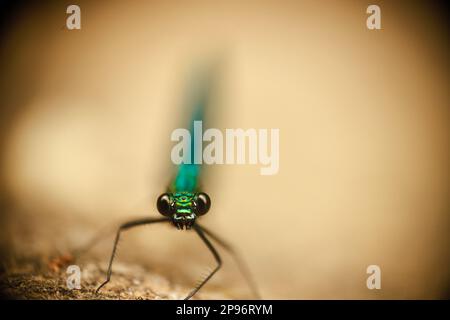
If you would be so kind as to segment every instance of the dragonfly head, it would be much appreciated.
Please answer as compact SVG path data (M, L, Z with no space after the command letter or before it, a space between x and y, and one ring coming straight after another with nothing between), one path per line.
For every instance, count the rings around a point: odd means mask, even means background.
M209 196L205 193L201 192L200 193L186 192L178 192L174 193L165 193L159 196L157 202L157 208L160 214L170 218L175 226L179 229L190 229L194 223L197 217L206 214L209 210L211 203Z

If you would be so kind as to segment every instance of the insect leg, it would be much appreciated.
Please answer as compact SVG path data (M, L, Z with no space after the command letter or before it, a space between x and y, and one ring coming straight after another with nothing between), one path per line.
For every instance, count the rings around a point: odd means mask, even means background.
M205 283L209 281L214 274L219 270L222 264L222 261L218 253L211 243L207 238L203 232L202 228L200 228L197 224L193 224L193 229L194 229L213 255L217 263L217 266L209 273L207 277L202 280L189 294L184 300L188 300L193 296L202 288Z
M122 224L119 228L117 232L112 252L109 263L106 280L96 289L96 293L98 293L101 288L109 282L111 277L112 271L112 266L114 258L116 253L117 245L119 241L121 233L121 232L134 227L149 224L161 222L164 222L171 221L167 218L145 218L143 219L135 220Z
M197 224L197 227L203 231L207 235L215 241L231 254L235 261L240 271L246 280L253 294L257 299L261 299L258 289L245 262L234 248L228 243L219 237L209 230L204 227Z

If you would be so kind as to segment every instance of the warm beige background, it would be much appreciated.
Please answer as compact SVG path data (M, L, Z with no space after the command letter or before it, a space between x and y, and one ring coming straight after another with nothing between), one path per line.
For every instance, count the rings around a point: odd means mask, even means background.
M65 3L31 8L17 17L2 44L1 76L3 237L8 239L3 246L25 254L75 247L101 228L141 214L157 215L153 202L171 177L169 133L183 122L181 106L189 68L200 60L219 53L226 63L214 125L220 128L281 128L280 173L274 177L260 176L257 166L225 166L210 168L205 185L213 200L213 209L203 222L230 240L246 255L266 298L427 298L448 297L449 281L449 200L449 79L448 38L436 12L421 4L381 2L383 31L368 31L365 26L367 1L247 2L185 1L165 2L121 1L79 2L82 12L82 31L65 30ZM121 247L122 258L168 266L168 273L186 272L194 278L211 259L194 236L156 226L131 233ZM382 267L382 290L376 292L366 289L366 267L372 263ZM240 279L231 265L219 274L215 282L237 287ZM109 253L108 245L99 258L106 260Z

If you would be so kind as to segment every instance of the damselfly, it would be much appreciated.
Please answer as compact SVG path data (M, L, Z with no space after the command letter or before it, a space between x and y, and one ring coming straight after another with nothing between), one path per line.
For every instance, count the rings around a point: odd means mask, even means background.
M177 173L175 177L168 187L166 192L159 196L156 202L157 211L164 217L155 218L151 217L130 221L121 225L117 231L105 281L97 288L96 293L110 281L112 273L112 267L118 243L122 232L138 226L159 223L171 223L179 230L194 230L212 254L216 262L216 267L194 287L190 293L186 296L186 300L192 297L201 289L222 266L222 260L218 252L210 240L212 240L231 253L254 295L259 297L256 287L243 261L232 246L198 223L198 218L204 215L210 210L211 204L211 200L207 193L202 191L200 185L200 172L201 166L192 161L188 164L184 163L178 166ZM206 81L202 81L202 85L198 86L199 89L195 91L192 108L193 112L190 122L189 129L191 133L191 156L193 160L196 148L200 147L194 144L193 133L194 121L203 121L206 105L208 105L211 88L211 79L209 76Z

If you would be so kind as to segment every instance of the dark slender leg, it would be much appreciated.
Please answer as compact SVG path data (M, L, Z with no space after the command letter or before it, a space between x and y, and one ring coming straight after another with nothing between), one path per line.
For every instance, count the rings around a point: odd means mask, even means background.
M121 232L131 228L134 227L149 224L161 222L164 222L171 221L167 218L143 218L145 219L141 219L128 222L121 225L118 230L116 236L112 252L109 263L106 280L96 289L96 293L98 293L101 288L109 282L111 277L112 271L112 266L116 251L118 242L119 242Z
M220 257L218 253L211 243L207 238L203 232L202 228L195 224L194 223L193 228L197 233L202 240L206 245L213 255L217 263L217 266L209 273L207 277L202 280L189 294L184 300L188 300L200 290L203 286L220 268L222 264L221 258Z
M261 299L256 285L247 266L236 250L228 243L223 240L209 230L197 224L197 227L202 230L205 234L209 236L231 254L239 268L244 277L247 281L250 288L252 292L257 299Z

